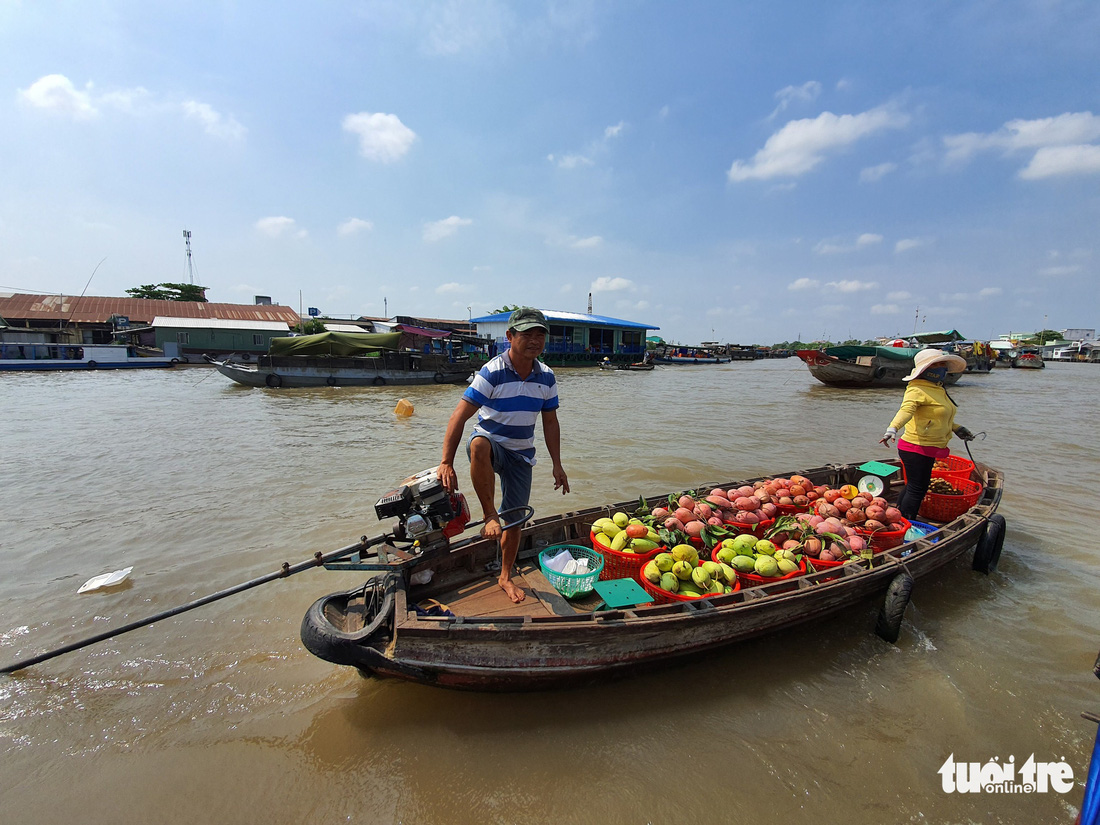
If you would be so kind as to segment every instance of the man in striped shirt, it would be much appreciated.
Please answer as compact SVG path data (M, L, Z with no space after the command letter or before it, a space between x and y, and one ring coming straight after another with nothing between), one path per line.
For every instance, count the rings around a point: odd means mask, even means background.
M477 411L479 417L467 445L473 487L484 513L483 537L499 539L503 558L498 584L515 604L524 601L525 593L512 581L512 569L518 553L521 526L502 531L499 513L528 505L535 457L534 440L535 421L541 413L545 443L553 465L554 488L569 493L568 479L560 460L560 429L557 415L558 397L555 377L551 369L537 360L545 348L548 327L542 311L524 306L512 312L506 333L509 348L480 368L448 421L438 475L446 490L454 491L458 484L453 463L466 421ZM501 478L501 509L495 507L495 475Z

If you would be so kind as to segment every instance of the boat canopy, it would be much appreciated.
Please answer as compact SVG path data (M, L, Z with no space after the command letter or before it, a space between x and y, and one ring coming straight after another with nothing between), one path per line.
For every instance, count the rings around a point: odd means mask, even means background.
M877 356L892 360L903 361L911 361L919 350L918 348L898 347L884 347L856 345L825 348L824 352L828 355L844 360L851 360L861 356Z
M290 337L275 337L270 340L269 354L279 356L293 355L314 356L319 355L348 356L365 355L382 350L398 350L402 336L401 332L385 333L349 333L328 331L320 334Z
M966 340L957 330L952 329L946 331L922 333L911 336L911 338L921 343L928 344L942 343Z

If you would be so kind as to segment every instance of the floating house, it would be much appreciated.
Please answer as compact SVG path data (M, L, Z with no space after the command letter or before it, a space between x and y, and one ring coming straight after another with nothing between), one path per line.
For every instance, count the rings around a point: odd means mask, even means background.
M552 310L542 310L547 320L549 328L546 347L542 360L551 365L593 365L607 357L613 362L627 363L639 360L645 354L647 331L660 329L654 325L603 316ZM506 334L510 311L471 319L479 336L490 339L490 355L498 354L509 347Z

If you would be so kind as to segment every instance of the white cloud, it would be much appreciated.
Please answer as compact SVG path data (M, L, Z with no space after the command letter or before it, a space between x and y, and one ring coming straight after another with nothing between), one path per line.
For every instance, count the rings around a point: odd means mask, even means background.
M1047 147L1039 148L1027 166L1018 173L1021 179L1033 180L1056 176L1091 174L1100 173L1100 145L1068 145L1067 146Z
M257 230L264 234L274 238L290 235L297 238L304 238L308 234L306 229L295 231L296 222L293 218L282 216L273 216L260 219L253 224Z
M818 81L811 80L798 87L788 86L776 92L774 96L779 101L777 107L768 118L773 118L783 111L793 102L812 102L820 94L822 87Z
M232 140L238 140L244 138L247 129L231 116L223 116L208 104L191 100L183 102L182 106L185 116L202 124L204 131L210 136Z
M669 116L670 112L670 107L664 104L658 112L658 118L663 120Z
M604 134L605 139L615 138L619 137L626 124L621 120L619 123L613 126L606 127Z
M895 304L877 304L870 307L870 313L873 315L886 315L899 313L899 307Z
M888 107L880 107L855 115L836 115L827 111L813 119L804 119L789 122L767 140L764 147L756 153L751 161L735 160L728 172L728 180L734 182L755 179L764 180L780 176L796 177L811 171L831 152L839 151L864 138L887 129L901 128L909 122L909 117Z
M435 293L440 295L453 294L464 294L472 291L472 286L461 284L454 282L450 282L440 285L435 289Z
M859 249L879 244L883 241L883 236L872 233L864 233L858 236L854 244L846 244L829 241L822 241L815 245L814 250L818 255L826 255L848 253L856 251Z
M601 276L591 283L590 290L592 293L621 291L633 288L634 284L631 280L620 277L613 277Z
M59 74L51 74L39 78L26 89L18 91L19 99L27 105L40 109L56 111L71 116L75 119L88 119L96 116L98 112L88 93L77 90L66 76Z
M343 129L358 136L360 154L369 160L385 163L390 163L398 160L406 154L417 138L417 134L404 125L396 115L379 113L361 112L345 116L342 125Z
M472 219L467 219L456 216L451 216L442 220L424 224L422 237L425 242L433 243L453 235L462 227L473 224Z
M594 248L601 245L604 239L601 236L596 235L585 238L570 238L567 243L568 246L575 249L587 249Z
M556 159L557 167L564 169L573 169L585 166L591 166L594 162L589 158L582 155L574 154L569 154ZM547 157L551 162L555 162L555 156L552 154Z
M791 291L797 291L814 288L819 285L819 281L804 277L796 280L788 285L787 289Z
M151 96L149 91L141 86L130 89L119 90L103 94L99 99L99 103L129 114L133 114L142 109L144 104L148 102Z
M373 224L371 221L358 218L350 218L338 225L337 230L338 234L343 237L355 235L361 232L373 230Z
M829 282L824 286L843 293L852 293L872 289L878 285L874 282L865 282L854 280L843 280L839 281Z
M903 291L896 291L888 294L886 297L888 301L906 301L912 298L911 292Z
M900 253L926 245L927 242L923 240L909 238L911 239L901 239L896 242L894 249L895 253Z
M891 162L887 162L874 166L865 168L860 171L859 181L865 183L878 181L888 174L896 170L897 165Z
M1059 266L1052 266L1039 270L1040 275L1048 277L1062 277L1077 274L1082 268L1077 265L1061 265Z
M943 140L949 160L966 160L979 151L988 150L1001 150L1005 153L1054 146L1066 146L1091 142L1100 138L1100 117L1087 112L1061 114L1055 117L1030 120L1017 119L1005 123L996 133L969 133L945 136Z

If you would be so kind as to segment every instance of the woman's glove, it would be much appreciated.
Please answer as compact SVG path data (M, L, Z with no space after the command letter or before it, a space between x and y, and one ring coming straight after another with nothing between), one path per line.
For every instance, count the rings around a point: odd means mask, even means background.
M882 438L880 439L880 443L888 447L889 447L892 440L896 438L897 432L896 428L892 427L889 427Z
M955 435L965 442L971 441L975 439L975 435L972 433L965 427L960 426L955 431Z

